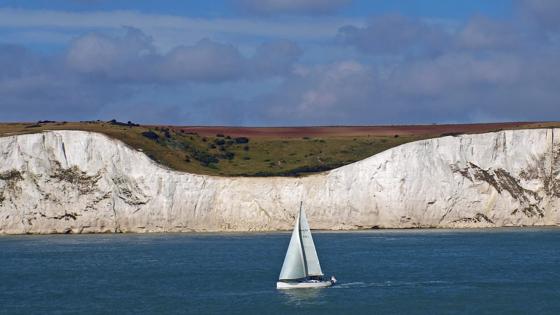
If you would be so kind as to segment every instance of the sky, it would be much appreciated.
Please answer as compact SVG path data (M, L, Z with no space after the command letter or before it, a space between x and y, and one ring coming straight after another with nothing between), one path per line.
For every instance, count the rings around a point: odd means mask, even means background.
M0 0L0 122L50 120L72 121L113 119L149 124L271 126L414 124L560 120L560 0L225 0L203 1L164 0L158 1L132 0Z

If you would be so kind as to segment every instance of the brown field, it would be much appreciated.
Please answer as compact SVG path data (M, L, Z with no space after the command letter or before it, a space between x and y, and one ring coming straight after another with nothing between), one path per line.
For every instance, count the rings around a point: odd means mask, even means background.
M548 122L508 122L504 123L464 124L443 124L421 125L398 125L364 126L328 126L306 127L251 127L205 126L172 126L173 129L180 130L187 132L197 133L204 136L212 136L218 134L226 134L231 136L260 137L277 137L281 138L304 137L319 137L338 136L342 137L363 136L394 136L395 134L402 135L438 135L446 133L482 133L507 129L537 128L559 124Z
M547 128L560 127L559 122L524 122L476 124L408 125L372 126L277 127L175 126L134 125L115 122L92 121L86 122L55 122L48 121L36 123L0 123L0 136L42 132L48 130L81 130L101 133L122 141L135 149L143 152L158 163L179 171L201 174L227 176L299 176L328 170L358 161L393 147L412 141L449 135L480 133L510 129Z

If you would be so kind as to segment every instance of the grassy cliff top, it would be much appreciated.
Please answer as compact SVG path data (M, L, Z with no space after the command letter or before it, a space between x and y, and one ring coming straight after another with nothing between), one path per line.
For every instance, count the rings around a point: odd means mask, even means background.
M258 128L236 127L150 126L119 122L114 121L63 122L43 121L36 123L8 123L0 124L0 136L4 136L34 133L50 130L77 130L97 132L122 141L132 147L147 154L151 158L159 163L175 170L200 174L228 176L296 176L328 170L361 160L380 152L407 142L430 138L467 133L479 133L510 129L522 129L559 127L560 123L552 122L534 122L446 125L371 126L317 127L288 127Z

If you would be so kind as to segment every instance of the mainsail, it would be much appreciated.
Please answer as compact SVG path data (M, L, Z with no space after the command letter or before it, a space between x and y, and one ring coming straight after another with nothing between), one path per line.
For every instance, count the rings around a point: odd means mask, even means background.
M282 268L279 279L282 280L292 280L304 278L311 276L322 276L323 274L319 262L317 254L309 227L306 216L301 204L300 205L300 210L292 235L286 256Z

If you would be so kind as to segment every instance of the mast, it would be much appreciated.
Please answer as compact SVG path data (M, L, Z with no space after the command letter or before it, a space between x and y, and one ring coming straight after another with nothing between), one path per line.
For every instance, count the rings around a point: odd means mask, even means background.
M308 267L305 250L304 244L303 244L301 224L302 216L302 207L303 201L300 201L300 206L298 220L299 218L298 226L299 226L298 230L300 246L302 253L304 269L305 277L308 277Z

